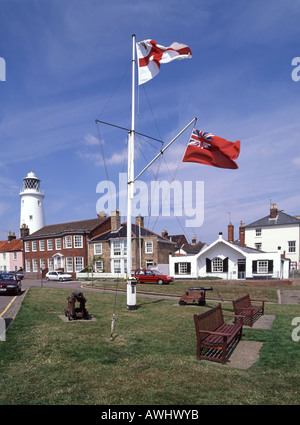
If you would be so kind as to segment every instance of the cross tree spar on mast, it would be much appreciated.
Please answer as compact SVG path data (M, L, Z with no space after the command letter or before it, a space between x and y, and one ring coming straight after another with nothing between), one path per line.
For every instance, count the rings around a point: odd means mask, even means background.
M134 196L134 182L152 164L189 126L196 122L197 118L195 118L174 138L170 141L166 147L140 172L136 178L134 178L134 146L135 124L135 67L136 63L135 54L135 43L136 45L135 35L132 35L132 86L131 109L131 127L128 136L128 176L127 199L127 310L134 310L137 308L136 301L136 280L131 276L132 264L132 250L131 227L132 211L131 202Z

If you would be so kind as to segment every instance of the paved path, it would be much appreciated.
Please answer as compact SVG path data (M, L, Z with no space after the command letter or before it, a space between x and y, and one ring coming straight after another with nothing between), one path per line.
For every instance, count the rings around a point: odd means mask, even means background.
M278 290L278 295L279 303L282 304L300 304L300 290L292 290L285 289L281 290Z

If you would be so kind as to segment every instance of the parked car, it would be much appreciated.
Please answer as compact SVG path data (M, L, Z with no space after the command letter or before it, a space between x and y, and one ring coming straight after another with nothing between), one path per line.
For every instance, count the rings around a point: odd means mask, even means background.
M50 280L61 281L72 280L72 276L69 274L65 274L67 273L56 271L52 271L54 272L49 272L46 274L46 278L49 282Z
M18 295L21 291L22 285L21 280L17 278L17 276L13 273L2 273L4 272L0 273L0 294L13 294Z
M138 283L153 283L164 284L168 284L173 281L174 281L174 277L164 275L155 270L151 270L140 269L132 271L132 276L136 278Z
M16 275L16 277L20 280L22 280L24 277L23 273L18 271L9 271L8 273Z

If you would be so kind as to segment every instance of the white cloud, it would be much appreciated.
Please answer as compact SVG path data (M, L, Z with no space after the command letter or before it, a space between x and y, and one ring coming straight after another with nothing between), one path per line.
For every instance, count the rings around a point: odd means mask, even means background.
M292 163L298 167L300 167L300 156L298 157L293 158Z

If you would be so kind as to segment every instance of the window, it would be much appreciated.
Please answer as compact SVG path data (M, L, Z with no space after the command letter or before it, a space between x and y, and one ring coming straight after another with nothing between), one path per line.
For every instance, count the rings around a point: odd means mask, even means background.
M95 272L103 272L103 261L99 260L95 262L95 264L94 268Z
M293 253L297 252L296 251L296 241L288 241L288 252Z
M30 243L31 242L27 241L25 243L25 252L30 252Z
M113 255L116 256L120 256L121 254L121 245L120 241L113 241Z
M80 235L75 235L74 238L74 248L82 248L83 246L83 237Z
M17 260L17 252L14 252L13 255L13 260Z
M262 232L262 229L260 228L256 228L255 232L256 230L256 236L261 236Z
M39 249L40 251L44 251L45 249L45 245L44 240L40 240L39 243Z
M254 274L257 273L265 274L269 273L273 273L273 260L254 260L252 263L252 270Z
M27 259L25 261L25 268L26 272L30 272L31 271L30 266L30 261L31 260Z
M48 264L48 270L52 272L54 269L54 259L52 258L50 258L47 260Z
M146 260L146 264L145 262L146 266L146 270L149 266L153 266L153 260Z
M71 257L67 257L66 260L66 271L69 272L73 272L73 258Z
M52 251L53 249L53 244L52 239L48 239L47 242L47 249L48 251Z
M191 263L183 262L181 263L179 263L179 274L187 274L191 272Z
M75 272L79 272L84 268L83 257L76 257L74 258L75 264Z
M32 241L32 251L35 252L37 251L37 241Z
M33 259L32 261L33 265L33 272L38 272L38 264L37 259Z
M175 263L174 266L175 270L175 274L190 274L191 272L191 263L189 262L178 262L180 263Z
M44 270L46 266L45 261L45 259L40 259L40 267L43 271Z
M255 247L257 250L261 250L262 248L262 243L255 243Z
M226 273L228 272L229 262L229 258L227 257L222 260L221 258L217 257L216 257L212 260L211 260L208 258L206 258L206 272L208 273L215 272Z
M113 272L116 273L121 273L121 264L120 259L114 259L113 262Z
M6 260L6 253L3 253L3 260Z
M259 262L258 260L257 267L257 272L260 273L267 273L268 271L268 261L266 260L260 260Z
M64 239L65 243L65 247L66 249L71 248L72 248L72 237L70 236L66 236Z
M61 250L61 238L57 238L56 240L55 238L55 244L56 250Z
M152 254L153 252L153 242L151 241L146 241L145 246L145 253L148 254Z
M94 245L94 254L97 255L101 255L102 253L102 243L97 243L95 244Z
M214 258L212 262L212 272L223 272L223 260L220 258Z

